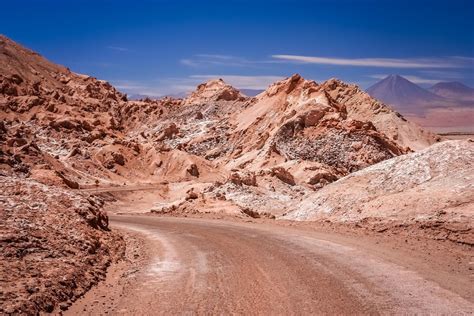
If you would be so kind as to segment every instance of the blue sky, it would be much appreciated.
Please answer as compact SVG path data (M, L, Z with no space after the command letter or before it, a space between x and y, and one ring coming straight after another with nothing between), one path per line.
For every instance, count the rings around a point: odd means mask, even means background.
M109 81L125 92L152 95L174 94L192 89L201 82L218 76L239 88L260 89L280 78L299 73L309 79L320 81L335 77L367 87L385 75L394 73L403 75L416 82L426 86L439 81L460 81L474 87L474 1L416 1L368 1L299 1L160 1L84 0L78 1L29 0L15 0L2 3L1 33L38 52L55 62L69 67L76 72L89 74Z

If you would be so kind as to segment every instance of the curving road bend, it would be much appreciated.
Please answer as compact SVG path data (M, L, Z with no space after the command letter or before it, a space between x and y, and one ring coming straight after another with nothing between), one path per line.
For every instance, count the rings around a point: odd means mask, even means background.
M112 216L112 226L120 229L137 232L146 238L152 250L148 264L139 272L133 282L115 297L103 313L140 315L163 314L260 314L275 315L288 314L383 314L387 313L406 314L437 314L472 313L474 309L473 303L403 267L383 259L364 249L319 237L313 233L286 228L279 229L269 226L219 221L138 216ZM91 313L99 312L96 307Z

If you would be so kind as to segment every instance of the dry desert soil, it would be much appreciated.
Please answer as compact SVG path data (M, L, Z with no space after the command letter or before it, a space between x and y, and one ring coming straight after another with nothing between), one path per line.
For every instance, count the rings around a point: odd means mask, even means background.
M425 238L406 239L399 236L355 231L341 228L331 229L313 226L302 226L285 223L276 224L268 221L242 221L161 217L141 215L111 216L112 227L126 234L127 248L126 260L112 266L105 280L70 307L66 315L86 314L91 315L121 314L126 315L217 314L262 314L266 315L285 314L471 314L474 307L472 280L474 264L466 246L454 246L449 242L434 242Z

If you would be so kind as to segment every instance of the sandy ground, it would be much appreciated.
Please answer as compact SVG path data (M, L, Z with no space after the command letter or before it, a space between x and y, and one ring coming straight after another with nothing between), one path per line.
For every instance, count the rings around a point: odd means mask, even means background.
M396 237L388 238L318 231L305 227L287 227L285 223L224 221L220 220L173 218L133 215L133 216L111 216L111 226L124 232L128 243L126 260L112 267L106 280L73 305L65 314L101 315L110 314L145 315L158 314L310 314L314 313L339 314L359 313L436 314L471 313L474 309L474 297L472 287L472 252L467 248L456 248L450 243L421 240L406 241Z

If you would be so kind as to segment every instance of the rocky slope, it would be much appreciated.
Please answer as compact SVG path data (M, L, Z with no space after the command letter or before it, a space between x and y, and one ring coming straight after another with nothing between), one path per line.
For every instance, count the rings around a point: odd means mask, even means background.
M94 183L94 171L87 172L88 168L95 170L97 166L89 157L99 145L91 143L98 139L107 139L120 133L118 124L113 119L116 106L126 98L108 84L89 77L75 74L63 67L52 64L37 54L26 49L2 36L0 42L0 180L2 188L0 238L1 265L0 270L1 287L0 302L0 313L23 313L34 314L44 311L48 312L59 307L64 308L104 277L107 266L122 253L123 242L120 237L108 229L107 215L102 211L103 200L70 189L79 189L78 181Z
M300 203L284 217L295 220L305 220L328 219L338 222L359 222L370 219L386 222L395 221L402 221L406 224L418 222L428 225L452 227L450 238L474 245L474 141L448 141L434 145L422 151L384 161L349 175L325 187ZM463 227L458 232L456 226Z
M106 270L112 261L119 259L123 250L123 242L120 236L108 230L107 216L101 209L103 202L100 198L92 197L58 187L45 185L29 179L1 176L0 181L2 191L0 220L0 279L1 283L0 300L0 314L36 314L40 312L51 312L59 307L64 310L76 299L82 295L92 286L104 278Z
M421 150L440 140L438 136L428 130L423 129L417 124L402 115L391 107L374 98L354 85L344 83L338 80L333 79L323 83L329 94L336 98L338 102L345 104L348 111L349 116L354 119L371 121L374 126L400 145L408 147L414 150Z

